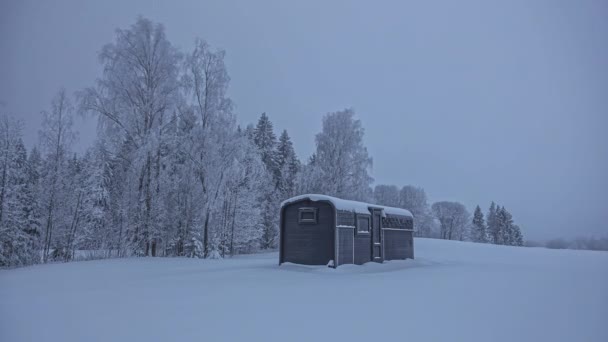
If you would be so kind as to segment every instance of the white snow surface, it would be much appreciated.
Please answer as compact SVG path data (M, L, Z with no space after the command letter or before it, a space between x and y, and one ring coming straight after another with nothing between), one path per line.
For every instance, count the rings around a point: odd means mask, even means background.
M337 210L353 211L353 212L361 214L370 214L369 207L384 209L384 214L394 215L398 215L412 217L411 212L405 209L390 207L374 204L370 204L368 203L342 199L330 196L318 194L304 194L286 200L281 203L281 207L291 203L305 199L308 199L312 201L328 201L334 205Z
M181 258L137 258L55 264L0 271L0 341L148 341L496 341L608 341L608 253L498 246L426 239L415 239L417 259L359 266L349 265L333 269L323 266L277 265L278 253L242 256L223 260L205 260Z

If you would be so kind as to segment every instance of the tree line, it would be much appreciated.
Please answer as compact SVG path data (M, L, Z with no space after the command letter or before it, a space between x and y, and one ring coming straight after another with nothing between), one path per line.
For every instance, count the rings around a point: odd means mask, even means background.
M423 188L410 185L404 186L400 189L394 185L376 185L373 192L374 201L378 204L408 209L414 215L414 228L416 236L438 238L442 239L466 241L504 245L523 246L524 240L520 227L514 223L513 217L504 207L499 206L492 202L485 217L480 206L476 206L472 217L464 204L450 201L438 201L429 206L426 193Z
M270 118L264 112L255 125L239 126L232 101L227 95L230 79L224 62L225 52L211 47L202 39L196 39L191 51L180 51L166 38L164 26L140 17L131 27L117 30L113 41L104 46L98 54L103 73L91 85L71 95L61 88L43 113L38 145L27 151L22 139L23 122L3 113L0 119L0 266L19 266L41 262L73 260L79 251L97 251L104 257L145 256L178 256L215 258L277 247L280 202L297 194L318 193L409 209L415 215L415 228L419 236L519 245L524 238L505 207L491 206L486 222L476 211L473 220L462 203L438 202L429 207L423 188L379 185L372 189L373 179L370 175L373 162L363 142L364 128L352 108L328 113L323 117L322 129L315 137L316 150L305 162L298 159L288 132L284 130L277 136ZM74 115L86 115L98 121L96 142L81 156L72 151L78 134L73 129Z

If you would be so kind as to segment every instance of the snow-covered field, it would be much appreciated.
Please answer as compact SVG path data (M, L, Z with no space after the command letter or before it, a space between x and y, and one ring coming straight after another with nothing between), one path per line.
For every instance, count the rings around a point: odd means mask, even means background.
M0 271L0 341L311 341L603 341L608 341L608 253L508 247L423 239L415 239L417 260L341 267L337 269L291 265L277 266L277 253L236 257L228 260L207 260L156 258L121 259L35 266L21 269Z

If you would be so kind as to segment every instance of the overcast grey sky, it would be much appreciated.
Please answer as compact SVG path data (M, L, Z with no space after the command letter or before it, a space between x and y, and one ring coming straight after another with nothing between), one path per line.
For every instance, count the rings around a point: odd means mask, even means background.
M378 183L423 185L431 200L460 200L472 210L478 202L485 210L492 199L509 208L529 239L608 233L608 50L608 1L360 1L270 1L35 1L1 0L0 5L0 101L4 110L24 120L27 145L36 144L41 112L61 85L71 92L92 84L101 71L96 56L103 44L113 41L114 29L131 25L139 14L165 24L169 39L181 49L190 49L197 35L227 52L227 68L232 79L229 94L236 103L240 123L255 122L262 111L268 113L277 130L288 129L300 157L307 158L314 149L314 135L320 130L322 114L353 106L366 129L366 143L374 160L373 175ZM82 151L95 137L95 121L77 119Z

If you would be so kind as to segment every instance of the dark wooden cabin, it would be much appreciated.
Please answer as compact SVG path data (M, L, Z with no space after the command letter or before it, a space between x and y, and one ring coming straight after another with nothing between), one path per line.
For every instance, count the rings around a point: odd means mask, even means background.
M284 201L281 206L280 231L280 264L286 262L310 265L329 265L335 267L345 264L363 264L370 261L381 262L385 260L400 260L414 258L413 231L413 215L407 210L341 199L323 195L309 194L295 197Z

